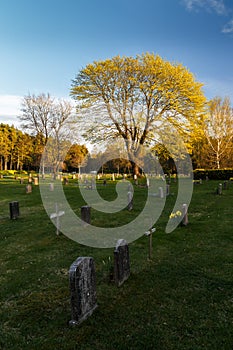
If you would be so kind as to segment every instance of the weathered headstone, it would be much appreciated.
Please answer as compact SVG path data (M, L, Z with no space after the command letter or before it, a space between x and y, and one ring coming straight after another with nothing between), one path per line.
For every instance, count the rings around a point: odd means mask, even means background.
M73 326L78 325L83 321L89 317L97 307L96 287L95 272L95 268L94 261L92 257L80 257L70 266L69 275L69 279L71 299L71 319L69 325Z
M182 214L183 218L182 221L182 225L186 226L188 223L188 206L187 204L183 204L182 207Z
M159 198L164 198L164 192L162 187L160 187L158 188L159 192Z
M81 208L81 218L84 224L86 223L89 224L91 223L91 207L87 205L83 206Z
M114 280L117 286L120 286L129 278L130 274L130 268L129 251L129 247L127 243L124 239L120 239L119 241L118 239L114 252Z
M18 201L14 201L9 203L10 213L10 219L17 219L17 218L19 215L19 203Z
M128 203L127 208L130 212L133 208L133 193L130 191L128 191L127 194L127 199Z
M26 193L31 193L32 191L32 185L31 184L27 184L26 187Z

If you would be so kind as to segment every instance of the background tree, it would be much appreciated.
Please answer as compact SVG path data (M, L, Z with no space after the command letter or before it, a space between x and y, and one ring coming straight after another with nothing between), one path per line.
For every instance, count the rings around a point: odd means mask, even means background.
M47 155L47 159L53 164L54 171L55 173L62 157L62 149L61 145L67 138L72 117L73 107L70 102L63 100L56 100L51 97L50 94L30 95L24 97L21 109L22 113L19 118L22 123L23 129L28 131L35 136L39 135L40 141L43 142L42 146L49 145L46 148ZM42 166L44 171L44 157ZM48 140L50 141L48 145Z
M205 103L205 98L201 89L202 84L196 82L194 76L184 67L180 64L173 64L155 55L147 53L135 58L129 57L117 57L89 64L78 73L72 84L71 95L77 102L78 121L84 132L86 139L97 142L111 138L120 138L124 140L127 151L131 159L138 163L142 146L151 143L150 139L155 139L155 133L158 137L160 126L167 122L180 131L182 136L195 134L199 126L203 121L203 115Z
M80 168L86 165L86 163L85 159L88 153L88 150L85 145L83 145L73 144L70 148L65 158L65 162L68 168L68 169L72 168L76 170L79 169L79 174L80 172Z
M206 121L206 127L205 132L209 147L209 157L212 167L218 169L221 167L229 167L230 165L232 154L233 130L233 110L231 106L229 98L216 97L210 101L208 118Z

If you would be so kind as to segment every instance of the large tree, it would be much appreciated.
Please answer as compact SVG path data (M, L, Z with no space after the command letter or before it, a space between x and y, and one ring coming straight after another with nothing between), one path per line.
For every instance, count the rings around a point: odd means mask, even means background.
M157 138L159 129L164 129L165 122L178 130L187 141L187 135L195 135L198 127L203 121L205 99L202 89L202 84L196 81L194 76L183 65L169 62L153 54L148 53L135 57L122 57L118 56L104 61L100 61L89 64L78 73L72 84L71 95L77 102L77 110L79 117L79 124L84 131L84 136L90 141L106 140L119 137L123 139L129 156L132 160L138 159L142 146Z

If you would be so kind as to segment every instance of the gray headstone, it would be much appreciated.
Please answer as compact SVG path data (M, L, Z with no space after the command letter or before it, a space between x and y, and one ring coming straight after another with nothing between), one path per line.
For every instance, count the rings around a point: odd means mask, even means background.
M130 268L129 251L129 247L127 243L124 239L120 239L119 241L118 239L114 252L114 280L117 286L120 286L129 278L130 274Z
M128 191L127 194L127 199L128 203L127 208L130 212L133 208L133 193L130 191Z
M31 193L32 191L32 185L31 184L27 184L26 187L26 193Z
M217 190L217 194L220 195L222 195L222 183L219 183Z
M91 207L86 205L87 206L82 206L81 209L81 218L83 222L83 223L87 223L90 224L91 222Z
M19 203L16 201L11 202L9 203L10 213L10 219L16 219L19 215Z
M182 225L186 226L188 223L188 206L187 204L183 204L182 207L182 214L183 218L182 221Z
M158 188L159 192L159 198L164 198L164 192L162 187L160 187Z
M69 274L69 278L71 298L71 319L69 323L71 325L77 325L89 317L97 307L96 286L94 261L92 257L79 257L70 267Z

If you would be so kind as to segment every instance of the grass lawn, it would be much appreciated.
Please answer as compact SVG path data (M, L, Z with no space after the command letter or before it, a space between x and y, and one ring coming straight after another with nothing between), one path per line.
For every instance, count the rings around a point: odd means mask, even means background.
M214 193L219 182L209 181L195 187L189 210L189 226L179 227L169 235L164 232L167 221L175 201L175 194L167 197L166 205L158 222L153 238L153 259L148 261L148 238L144 236L130 244L131 276L119 289L108 277L113 263L113 249L99 249L80 245L63 235L55 236L56 229L48 217L42 205L38 186L34 186L32 194L26 194L24 185L13 179L0 179L0 186L0 270L0 349L8 350L15 349L47 350L74 349L126 350L131 349L188 350L233 350L233 184L219 196ZM69 327L70 309L68 272L71 264L79 256L91 256L95 259L96 270L98 307L90 318L77 327ZM137 200L132 214L125 210L111 223L118 224L139 212L145 198L145 188L136 188ZM74 180L65 187L65 193L72 207L76 208L78 214L83 203ZM9 220L9 202L15 200L20 202L20 217L16 220ZM114 184L110 183L102 189L102 195L107 199L114 197ZM93 222L101 226L107 218L92 211ZM176 193L177 183L171 183L171 193Z

